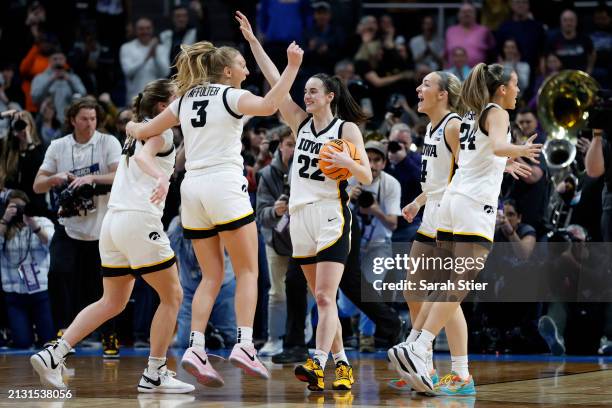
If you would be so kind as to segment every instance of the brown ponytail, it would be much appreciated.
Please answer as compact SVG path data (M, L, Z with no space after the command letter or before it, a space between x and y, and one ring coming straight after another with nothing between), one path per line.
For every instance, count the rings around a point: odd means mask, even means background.
M134 99L132 105L133 114L138 122L142 122L147 117L152 118L157 116L156 107L158 103L168 102L172 96L176 93L176 88L170 79L159 79L151 82L146 85L142 92L137 95Z
M487 65L483 63L478 63L472 70L462 85L460 101L464 108L478 115L491 100L498 88L502 85L507 85L513 70L498 64Z
M448 92L448 107L450 111L462 114L466 112L459 112L459 103L461 95L461 83L459 79L453 74L448 72L442 71L435 71L439 78L439 86L440 90Z
M336 76L332 77L326 74L320 73L314 75L313 78L316 78L322 81L327 93L334 92L334 97L331 103L331 109L333 114L343 120L355 123L359 125L367 120L367 117L359 105L352 96L344 83Z

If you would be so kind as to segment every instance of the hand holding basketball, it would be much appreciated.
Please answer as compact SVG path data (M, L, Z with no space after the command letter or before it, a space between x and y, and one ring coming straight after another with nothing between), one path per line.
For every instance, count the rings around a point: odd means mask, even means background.
M340 139L334 139L327 142L323 147L320 152L319 166L322 172L328 177L335 180L345 180L351 177L352 174L350 170L356 163L360 163L360 159L354 145L346 140Z

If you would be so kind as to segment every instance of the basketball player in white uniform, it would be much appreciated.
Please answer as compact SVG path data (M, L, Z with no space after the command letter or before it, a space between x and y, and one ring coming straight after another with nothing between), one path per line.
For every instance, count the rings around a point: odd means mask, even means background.
M435 248L437 216L440 201L448 184L452 178L459 147L459 130L461 118L456 112L460 94L461 83L454 75L441 71L429 73L417 89L419 101L418 111L427 115L430 120L426 130L422 155L421 186L423 193L403 209L403 214L408 222L412 222L422 206L425 205L422 221L411 249L410 256L427 258L438 254ZM409 373L400 359L401 346L415 340L420 332L418 317L426 294L405 290L404 295L408 304L412 323L412 330L405 341L388 350L388 355L397 372L402 376L402 380L391 380L390 386L397 389L405 390L415 386ZM452 356L467 355L467 339L460 341L463 334L467 335L467 327L461 308L457 308L455 315L449 320L446 329ZM433 282L433 271L429 271L422 267L416 271L408 271L407 279L418 282L421 278ZM427 364L433 383L437 383L438 376L430 359Z
M61 373L66 354L71 348L105 321L121 312L128 303L134 284L136 276L140 276L155 289L160 298L160 304L154 316L151 328L151 351L148 364L140 380L137 391L147 393L186 393L194 390L193 385L174 379L175 373L166 368L166 353L172 339L174 327L182 298L182 292L175 263L175 257L163 228L161 220L170 177L174 171L175 155L172 131L168 130L144 143L131 138L127 139L112 187L108 211L103 220L99 245L102 267L104 292L102 298L81 311L56 344L32 356L30 360L40 377L43 384L57 388L65 388ZM134 107L138 120L145 120L164 110L173 101L176 89L168 79L150 82L135 100Z
M338 182L325 177L318 167L319 151L326 142L333 139L345 139L354 144L361 160L360 164L353 160L346 149L326 157L335 168L347 168L359 182L366 185L371 183L372 177L361 133L356 123L366 120L364 114L340 81L323 74L316 74L307 81L304 92L305 112L288 96L280 106L281 114L297 136L291 171L291 191L289 203L289 212L291 216L290 229L293 248L293 257L300 263L309 286L316 299L319 317L314 358L295 368L296 378L308 383L308 389L321 392L324 388L324 369L331 349L336 367L336 379L331 386L335 389L350 389L354 381L352 370L343 348L341 330L336 303L336 296L350 247L350 213L347 206L346 181ZM256 38L246 17L237 11L236 19L245 38L249 43L256 60L268 82L273 86L279 79L279 73Z
M228 47L217 48L208 42L201 42L183 47L176 64L178 71L174 81L177 85L179 98L157 117L146 124L129 123L126 132L138 139L144 139L178 124L183 130L187 172L181 188L182 209L181 214L185 237L193 240L193 247L203 273L202 281L196 291L192 307L192 328L190 344L182 359L182 366L202 384L209 386L222 386L225 382L211 364L205 351L204 332L214 303L224 278L224 264L223 247L229 252L236 276L235 306L237 325L237 342L229 358L230 362L244 370L246 374L268 379L269 372L259 359L252 341L253 323L257 300L258 254L257 232L252 209L247 191L247 182L243 174L243 160L241 156L241 137L243 128L242 115L263 116L274 114L289 91L301 63L303 51L293 42L287 50L288 64L281 78L265 97L260 97L239 88L249 73L244 57L235 49Z
M509 116L505 109L514 109L519 91L517 74L498 64L488 65L478 64L471 72L462 87L461 102L470 112L463 118L460 129L458 169L442 198L438 212L437 240L453 252L455 258L472 259L474 267L461 275L451 271L451 279L473 279L483 266L493 241L497 204L502 179L508 158L524 157L536 160L542 145L532 144L535 135L524 145L514 145L510 143ZM440 302L433 303L426 317L417 339L402 347L402 355L406 366L417 386L428 392L434 392L434 387L426 364L431 355L431 346L434 338L454 314L468 291L458 289L439 295ZM455 368L461 372L454 372L435 387L435 392L446 395L475 395L474 381L468 372L466 359L457 363Z

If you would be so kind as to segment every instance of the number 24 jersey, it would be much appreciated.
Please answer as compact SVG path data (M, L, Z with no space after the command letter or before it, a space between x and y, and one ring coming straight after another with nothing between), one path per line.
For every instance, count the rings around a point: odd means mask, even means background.
M449 186L449 191L467 196L481 203L497 208L500 191L507 158L494 155L491 140L487 132L480 128L473 112L469 112L462 119L460 130L460 148L458 164L458 168ZM503 109L498 104L489 103L481 113L479 119L488 109ZM511 139L509 128L506 137L508 143Z

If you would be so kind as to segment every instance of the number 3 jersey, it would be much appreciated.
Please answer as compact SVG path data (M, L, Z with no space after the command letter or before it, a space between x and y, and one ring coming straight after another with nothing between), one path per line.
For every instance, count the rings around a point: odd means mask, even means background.
M451 119L461 119L460 116L454 113L449 113L432 129L431 122L427 125L422 152L421 185L422 191L426 193L428 197L442 196L453 175L454 163L454 156L450 147L445 139L445 130L446 126Z
M319 154L324 144L330 140L341 138L344 121L334 118L326 128L316 132L313 119L310 115L298 128L296 146L294 153L291 172L291 190L289 202L289 209L290 213L301 206L307 204L324 200L341 200L344 204L349 200L346 192L347 182L334 180L325 176L319 168Z
M242 116L237 108L239 98L248 91L234 88L221 84L209 84L195 87L186 92L182 97L172 102L170 106L171 111L179 118L184 139L186 159L186 170L190 171L222 166L227 167L233 167L242 174L243 168L243 159L241 155L242 144L241 139L243 128Z
M487 132L479 126L473 112L469 112L463 117L460 129L460 149L458 165L458 169L451 182L448 189L454 193L462 194L484 204L490 205L497 209L500 191L507 158L494 155L491 140ZM481 118L490 108L503 109L497 104L489 103L478 117ZM509 128L506 137L508 143L511 139L510 130Z

